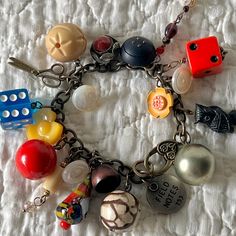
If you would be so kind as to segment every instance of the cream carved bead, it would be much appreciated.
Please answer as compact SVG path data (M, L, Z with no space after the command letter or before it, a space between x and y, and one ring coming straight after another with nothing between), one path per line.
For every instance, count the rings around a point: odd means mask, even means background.
M50 30L46 36L45 41L46 47L49 54L51 56L57 61L66 62L72 61L80 58L80 57L84 52L86 48L87 42L86 38L81 30L77 25L69 23L63 23L65 24L60 24L55 26Z

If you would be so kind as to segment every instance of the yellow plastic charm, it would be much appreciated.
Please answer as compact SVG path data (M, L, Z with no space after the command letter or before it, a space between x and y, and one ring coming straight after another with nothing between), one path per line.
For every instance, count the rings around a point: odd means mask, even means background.
M47 108L43 108L36 113L34 115L34 119L36 123L37 124L28 125L26 128L26 133L28 140L35 139L42 140L52 145L56 144L60 139L62 135L63 131L63 126L59 123L55 122L56 117L56 113L51 110L52 109Z
M37 123L43 120L47 120L47 121L51 122L56 120L56 113L54 112L49 108L43 108L41 109L35 113L34 112L33 118L35 121L35 123Z
M159 87L152 91L148 94L147 100L148 106L148 110L151 115L157 118L164 118L169 115L171 107L173 106L173 97L171 93L170 93L165 89L161 87Z

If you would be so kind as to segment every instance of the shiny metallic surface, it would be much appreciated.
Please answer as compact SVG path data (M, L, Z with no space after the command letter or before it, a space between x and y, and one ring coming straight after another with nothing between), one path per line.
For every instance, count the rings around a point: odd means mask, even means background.
M215 159L213 155L210 151L209 149L202 145L198 144L191 144L187 145L184 145L177 154L175 159L175 163L174 163L176 174L178 175L179 179L188 184L193 185L198 185L203 184L210 180L214 172L215 168Z
M121 178L118 172L112 167L110 165L102 164L94 170L92 172L91 178L93 189L94 187L96 191L100 193L107 193L111 192L117 188L120 184L121 180Z
M171 214L176 212L180 210L184 205L186 200L186 196L187 196L184 184L178 180L175 176L169 175L163 175L153 179L149 182L148 183L147 190L146 194L147 200L149 204L153 210L163 214Z

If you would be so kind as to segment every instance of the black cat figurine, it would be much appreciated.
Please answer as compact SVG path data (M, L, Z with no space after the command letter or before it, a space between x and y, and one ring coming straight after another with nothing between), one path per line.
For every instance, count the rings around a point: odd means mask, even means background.
M219 133L230 133L234 132L234 127L232 126L236 125L236 110L234 110L227 114L227 113L223 111L220 107L216 106L211 106L207 107L199 104L196 104L195 115L195 124L197 123L201 123L205 124L212 130Z

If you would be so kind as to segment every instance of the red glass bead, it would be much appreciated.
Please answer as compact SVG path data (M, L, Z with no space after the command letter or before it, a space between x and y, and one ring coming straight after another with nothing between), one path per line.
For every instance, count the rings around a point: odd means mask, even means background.
M204 38L196 40L191 41L186 44L186 49L188 61L191 72L194 78L201 78L210 75L216 74L221 72L222 70L222 58L220 48L216 37L212 36L210 37Z
M56 166L57 158L56 153L53 147L49 144L43 141L33 139L35 140L30 140L21 145L16 154L16 166L20 173L26 178L33 180L39 179L47 176L53 172Z
M65 221L61 221L60 223L60 227L65 230L71 229L69 228L72 226Z
M98 38L93 42L93 47L95 51L100 52L100 53L103 52L107 51L112 45L112 41L109 37L105 36L102 36Z
M165 50L166 49L162 46L157 48L156 49L156 53L159 55L163 54Z

